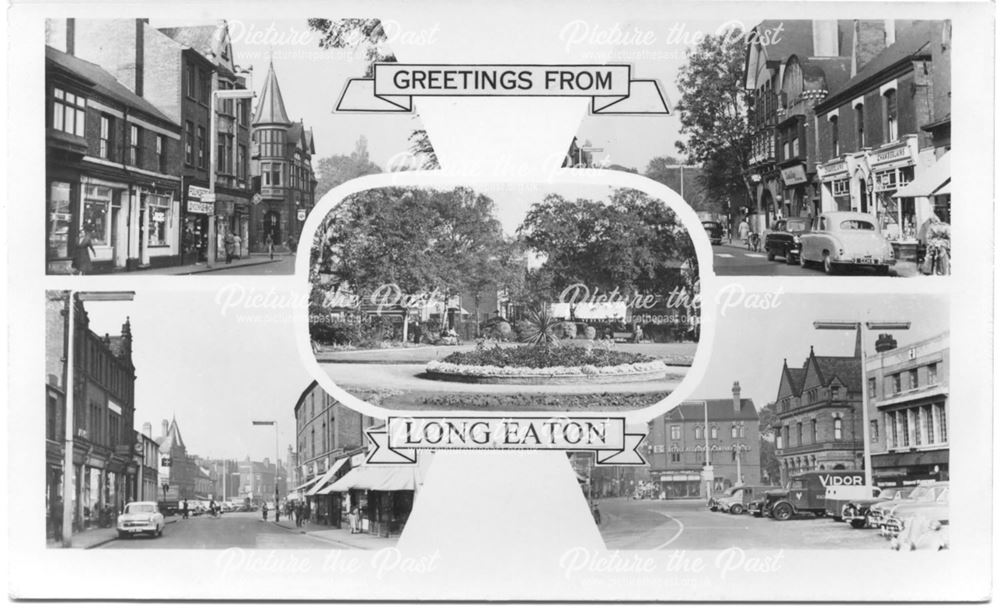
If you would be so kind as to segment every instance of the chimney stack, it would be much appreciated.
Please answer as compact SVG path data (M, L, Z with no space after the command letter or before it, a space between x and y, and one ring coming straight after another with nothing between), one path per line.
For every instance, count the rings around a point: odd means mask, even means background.
M169 427L169 422L165 419L163 419L161 424L162 430L162 436L166 436L168 435Z
M734 413L738 415L741 411L741 388L739 382L735 381L732 387L733 403Z
M884 334L880 334L875 344L875 351L880 353L892 350L897 348L898 344L891 334L886 333Z
M152 430L151 423L147 422L143 424L142 429L142 433L147 437L152 438Z

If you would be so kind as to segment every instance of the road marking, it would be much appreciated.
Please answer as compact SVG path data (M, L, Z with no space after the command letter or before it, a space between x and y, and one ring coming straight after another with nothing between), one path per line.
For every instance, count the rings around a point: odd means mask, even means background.
M748 253L744 256L751 258L766 258L766 254Z
M726 258L731 258L735 257L731 254L723 253L717 253L715 254L717 257Z
M683 523L679 520L667 513L656 510L651 510L675 522L679 528L676 534L664 543L652 549L655 550L660 550L672 543L683 533L685 527Z

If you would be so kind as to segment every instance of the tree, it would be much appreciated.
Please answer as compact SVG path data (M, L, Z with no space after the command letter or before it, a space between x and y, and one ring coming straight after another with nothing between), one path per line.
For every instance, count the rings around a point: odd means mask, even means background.
M317 200L334 188L352 179L366 175L381 173L381 168L370 160L367 145L367 139L363 134L357 141L353 152L349 155L335 155L320 159L318 163L318 181L316 189L316 196Z
M748 166L751 148L751 130L747 113L749 97L743 85L744 53L743 37L719 35L705 37L695 48L687 50L687 64L681 68L677 81L681 95L676 107L681 121L681 133L687 139L676 143L677 148L696 164L702 165L705 171L704 184L711 198L717 201L731 201L739 205L748 205L754 198L752 185L745 171Z
M779 421L774 410L775 404L770 402L759 410L759 431L761 440L760 449L760 456L761 472L767 479L773 483L780 481L780 463L777 457L775 444L772 439L775 428L779 426Z

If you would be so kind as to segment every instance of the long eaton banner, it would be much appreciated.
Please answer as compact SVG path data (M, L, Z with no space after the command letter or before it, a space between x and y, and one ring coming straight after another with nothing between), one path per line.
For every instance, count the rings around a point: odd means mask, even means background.
M366 431L372 443L367 462L377 464L414 463L416 459L415 451L423 449L444 450L533 450L594 451L597 455L597 463L603 465L645 465L645 460L636 450L646 434L625 432L625 418L575 417L533 417L389 417L384 427Z
M513 97L586 97L591 99L591 113L596 114L671 114L666 98L658 82L650 79L632 79L630 64L592 65L472 65L376 63L373 67L373 77L349 80L336 107L338 112L413 112L413 97L485 97L494 96Z

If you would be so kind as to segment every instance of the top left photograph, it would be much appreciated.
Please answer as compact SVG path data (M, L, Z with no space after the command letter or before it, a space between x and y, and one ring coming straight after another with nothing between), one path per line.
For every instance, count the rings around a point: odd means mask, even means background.
M389 33L378 19L255 21L227 20L181 23L142 19L55 19L46 21L45 45L46 273L52 275L130 274L185 275L208 273L228 275L291 275L302 226L315 203L330 189L353 178L385 171L435 168L412 164L415 150L424 153L432 147L417 116L379 117L333 115L334 102L347 78L365 73L372 61L393 61Z

